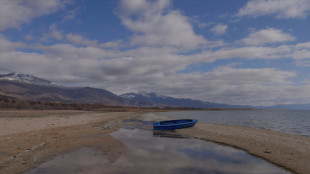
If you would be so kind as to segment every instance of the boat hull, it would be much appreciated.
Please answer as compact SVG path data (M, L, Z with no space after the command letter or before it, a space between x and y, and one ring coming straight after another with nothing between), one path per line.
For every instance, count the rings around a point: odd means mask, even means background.
M153 129L156 130L169 130L180 129L189 127L193 127L197 122L199 120L189 119L182 119L180 120L174 120L162 121L153 123Z

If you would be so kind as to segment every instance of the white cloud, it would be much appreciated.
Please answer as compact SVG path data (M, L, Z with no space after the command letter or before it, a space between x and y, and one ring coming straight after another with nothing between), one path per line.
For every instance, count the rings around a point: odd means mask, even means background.
M1 47L0 58L0 71L8 70L13 71L17 70L35 75L62 83L81 85L90 84L94 86L106 89L119 94L124 92L128 92L137 90L152 91L167 95L171 95L177 97L189 97L214 102L236 104L268 105L280 103L309 102L310 93L308 84L295 86L290 79L296 76L296 72L291 72L269 68L252 69L248 68L236 68L229 66L225 66L216 68L212 71L204 73L195 72L184 74L176 73L191 64L205 61L209 62L221 59L234 57L234 56L246 59L261 58L265 56L267 58L283 58L280 54L292 54L295 50L300 49L308 48L308 43L271 48L265 47L225 48L212 52L205 52L200 55L178 55L177 48L169 47L159 48L145 47L141 47L124 51L116 50L106 50L102 48L90 46L77 46L69 44L58 44L47 46L27 45L11 42L2 37L0 40ZM20 48L31 48L39 51L41 53L27 53L16 50Z
M244 84L251 83L257 83L257 82L261 85L267 85L272 84L276 85L285 84L292 84L292 82L288 81L287 78L295 77L297 75L293 72L280 71L273 68L250 69L242 68L244 69L237 69L230 66L225 66L223 67L219 67L214 70L211 74L215 77L222 80L223 81L229 82L229 85L238 85L240 82ZM238 78L240 79L236 81L234 78ZM270 77L273 76L272 78Z
M194 54L190 56L192 60L194 60L198 62L207 62L207 63L216 61L217 60L236 58L246 59L250 60L255 59L275 59L292 58L292 55L295 50L293 45L280 45L282 46L273 47L253 46L241 47L233 48L225 47L218 49L214 51L204 51L200 53Z
M310 42L304 42L306 43L301 43L296 45L294 48L294 52L292 57L297 60L299 61L298 65L303 65L299 62L305 62L304 66L305 65L309 65L309 61L303 60L305 61L301 61L301 60L306 59L310 59Z
M211 28L210 31L216 34L217 35L221 35L225 34L228 28L228 26L223 24L217 24L217 25Z
M309 48L307 49L295 50L293 56L293 58L298 59L310 59L310 49Z
M69 33L69 34L66 35L66 39L71 42L75 44L81 44L82 43L84 39L81 35Z
M28 1L20 0L1 0L0 3L0 31L2 31L8 28L19 28L21 24L30 22L31 19L39 16L53 13L62 8L65 6L65 2L62 0L50 0L46 1L38 0L26 0Z
M310 60L305 60L301 59L303 60L298 60L296 61L296 65L302 67L310 67ZM308 81L310 82L310 78Z
M136 33L132 38L132 43L136 45L153 46L173 46L187 48L194 48L206 42L203 36L197 35L195 34L192 26L189 21L187 17L182 15L180 11L168 9L170 2L169 0L147 1L149 0L138 0L130 1L122 0L120 4L120 10L119 15L121 19L123 24Z
M73 60L91 59L95 59L100 58L107 57L111 56L111 51L105 50L100 48L89 46L79 46L79 47L69 44L54 44L56 45L46 46L36 46L35 48L40 50L44 52L46 55L52 59L57 59L57 58L69 60L75 61Z
M150 8L150 4L148 4L148 2L144 0L136 0L128 1L125 0L121 1L120 5L122 9L122 10L126 10L126 12L132 13L138 11L142 11L147 8ZM169 2L166 0L162 1L160 1L164 6L168 5Z
M209 101L223 103L237 104L268 105L273 105L277 103L284 103L289 102L294 103L295 101L310 102L307 98L310 94L306 89L306 86L293 86L291 81L288 79L296 76L295 72L280 71L272 68L252 69L238 69L230 67L218 67L214 71L205 73L198 73L184 74L184 76L178 80L182 82L186 82L186 85L182 84L176 84L170 88L170 93L173 93L177 96L181 95L177 93L185 94L187 93L196 98L204 98ZM178 85L183 85L182 89L178 88ZM173 92L173 89L180 89ZM174 80L170 83L174 84ZM196 85L191 86L193 83Z
M256 17L266 15L276 15L277 18L304 18L308 16L310 12L310 1L308 0L250 0L245 6L240 9L237 15L240 16L249 16Z
M101 46L99 47L108 48L116 48L121 46L122 42L122 40L118 40L114 41L110 41L99 45Z
M310 54L310 42L305 42L303 43L286 45L274 46L258 46L232 47L223 47L214 51L204 51L200 53L190 55L190 59L194 62L198 63L199 62L204 62L209 63L218 60L234 58L239 58L252 60L255 59L294 59L299 66L305 66L309 66ZM302 62L306 64L302 65Z
M16 49L20 48L25 47L25 44L18 42L12 42L8 40L2 35L0 33L0 52L10 51L14 51Z
M252 69L238 69L230 67L218 67L214 71L203 73L196 72L184 74L178 74L174 73L164 76L160 74L142 77L132 77L132 80L136 81L144 80L144 83L128 83L124 78L120 77L121 80L125 80L126 87L130 86L131 90L136 89L142 89L148 91L154 91L154 88L161 94L179 97L201 99L213 102L235 104L272 105L278 103L283 103L299 101L305 102L305 101L309 102L309 98L307 98L310 94L306 89L306 86L302 86L294 87L289 79L296 76L295 72L280 71L272 68Z
M139 46L130 46L123 48L124 44L121 40L99 43L95 40L91 40L80 34L67 32L58 29L55 24L51 25L45 36L46 40L52 39L57 40L58 44L41 45L37 43L33 45L10 41L0 35L0 72L7 71L20 71L58 82L77 85L89 85L106 89L119 94L124 92L128 92L140 90L157 92L162 94L203 100L222 103L237 104L267 105L283 103L310 103L310 83L297 85L291 80L297 76L297 73L273 68L236 68L232 66L223 66L204 73L197 72L185 73L178 73L190 65L205 62L214 62L218 60L235 58L244 59L278 59L287 58L296 60L296 64L309 62L310 56L310 42L297 44L264 46L264 44L293 41L295 38L289 34L277 29L269 28L258 31L254 31L242 41L249 45L244 47L237 44L228 46L220 41L211 42L195 33L189 19L177 10L172 10L170 1L166 0L152 1L140 0L124 1L120 3L118 14L125 26L132 30L135 34L130 42ZM216 47L201 52L197 51L181 53L179 48L195 49L202 44L209 44ZM225 34L227 27L223 26L213 30L218 34ZM17 26L28 21L20 21ZM27 48L27 52L22 52L23 48ZM12 25L8 27L16 27Z
M84 45L89 46L97 46L98 42L97 40L90 40L78 34L74 34L70 33L66 35L66 39L70 42L76 44Z
M42 41L48 41L49 39L62 40L63 38L63 32L57 29L56 24L52 24L49 28L47 33L46 33L39 39Z
M78 34L74 34L70 33L65 36L66 40L76 45L80 45L96 47L109 48L117 48L121 46L122 40L111 41L104 43L99 44L97 40L90 40L85 37L82 36Z
M294 39L296 38L278 29L270 28L266 28L268 29L264 29L254 32L253 32L246 38L242 40L245 44L250 45L260 45L272 43L279 43L292 41L296 40Z

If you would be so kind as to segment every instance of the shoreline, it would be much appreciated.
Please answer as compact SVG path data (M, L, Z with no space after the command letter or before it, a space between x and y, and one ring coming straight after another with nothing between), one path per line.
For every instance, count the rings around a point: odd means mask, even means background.
M197 138L202 140L209 141L223 145L228 146L242 150L249 154L263 159L275 165L296 173L302 174L306 174L310 173L310 137L302 136L263 129L229 125L204 123L198 122L195 127L175 130L176 133L192 138ZM142 119L148 121L158 121L170 119L169 117L162 116L155 113L148 113L143 116Z
M101 149L111 162L115 161L120 157L125 146L119 141L110 136L109 133L113 132L125 126L121 121L130 118L135 118L147 121L159 121L167 118L154 113L144 112L107 112L85 111L26 111L0 111L0 125L5 125L0 127L0 173L19 173L28 171L57 155L73 151L82 147L93 147ZM211 124L198 122L195 127L191 128L176 130L177 133L190 137L214 142L243 150L250 154L266 160L276 165L294 172L302 174L310 173L310 138L267 130L236 126ZM15 126L15 129L10 128Z
M196 138L217 143L223 145L231 146L231 147L243 150L252 155L266 160L276 165L286 169L293 172L302 174L306 174L310 173L310 138L308 137L301 136L266 130L239 126L223 125L212 124L204 123L198 123L195 127L186 129L182 129L175 131L178 133L189 137Z

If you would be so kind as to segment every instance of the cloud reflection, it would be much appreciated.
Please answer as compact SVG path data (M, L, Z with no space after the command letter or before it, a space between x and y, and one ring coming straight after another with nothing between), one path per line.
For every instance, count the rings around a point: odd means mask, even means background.
M195 139L187 139L165 138L153 137L151 132L138 129L129 130L127 129L121 129L111 135L124 143L125 143L129 150L114 165L126 168L127 173L143 172L152 173L212 173L219 174L223 173L227 174L257 174L266 173L278 174L289 173L284 170L276 167L263 160L254 157L249 155L243 151L220 145L213 143Z

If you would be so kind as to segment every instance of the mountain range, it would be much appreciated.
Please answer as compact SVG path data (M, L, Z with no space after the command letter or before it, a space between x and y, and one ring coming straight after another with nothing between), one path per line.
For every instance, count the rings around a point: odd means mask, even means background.
M98 103L106 105L125 105L125 100L119 96L108 91L107 90L88 87L68 87L56 84L47 80L36 77L28 74L18 73L11 73L4 75L0 75L0 94L18 98L23 99L31 100L48 101L60 102L65 103L84 103L93 104Z
M103 89L88 87L70 87L61 85L29 74L19 73L9 73L11 74L0 75L0 96L6 96L21 99L40 101L45 101L67 103L101 104L109 106L142 107L168 107L191 108L213 109L216 108L243 108L266 109L310 109L310 104L294 105L279 105L268 107L261 107L246 105L232 105L208 102L186 98L175 98L154 93L140 92L135 92L123 94L119 96Z
M126 99L129 104L138 106L142 107L146 107L150 106L155 107L172 107L170 106L185 108L200 108L204 109L221 108L249 108L253 107L251 106L229 105L225 104L206 102L198 100L194 100L187 98L177 98L166 96L161 95L154 93L141 92L138 92L134 93L128 93L120 95L122 97Z

